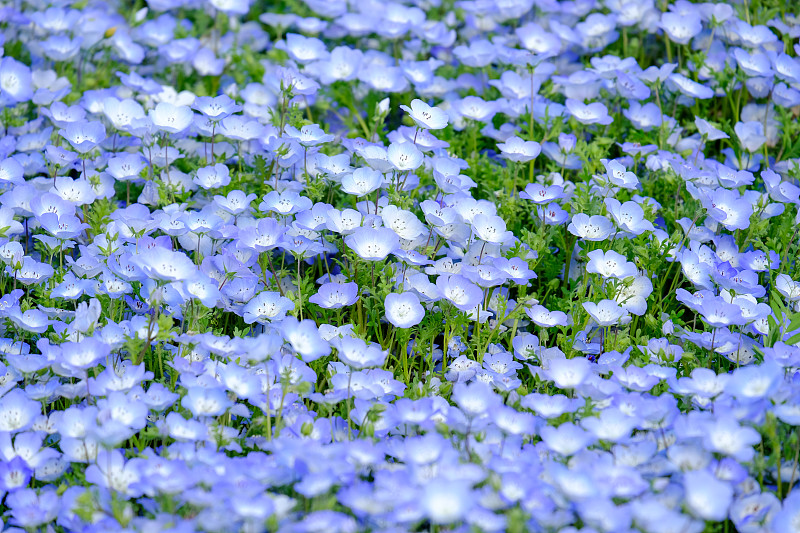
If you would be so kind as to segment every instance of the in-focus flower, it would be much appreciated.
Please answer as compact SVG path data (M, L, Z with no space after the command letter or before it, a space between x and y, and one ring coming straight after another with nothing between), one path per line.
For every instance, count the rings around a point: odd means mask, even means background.
M418 127L425 129L439 130L445 128L448 123L448 114L438 108L430 106L421 100L415 98L411 103L410 107L402 104L400 108L407 112Z
M345 238L345 244L357 254L360 258L370 261L382 261L391 253L399 248L399 239L396 233L390 229L381 227L376 228L360 227Z
M402 293L391 293L387 295L384 301L384 307L387 320L393 325L398 328L404 329L412 327L420 323L425 315L425 309L420 303L419 297L411 292L406 292Z
M359 298L359 291L358 286L355 282L343 283L337 283L333 282L324 284L319 288L318 292L310 297L309 301L316 304L325 309L335 309L353 305Z

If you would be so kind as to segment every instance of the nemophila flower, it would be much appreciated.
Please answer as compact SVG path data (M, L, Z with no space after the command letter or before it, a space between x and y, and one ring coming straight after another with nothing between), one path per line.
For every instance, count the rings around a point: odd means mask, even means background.
M39 403L28 398L24 391L19 388L14 388L0 398L0 430L12 434L25 430L33 424L35 419L41 412Z
M560 207L557 203L553 202L546 206L542 205L537 206L536 211L536 215L548 225L560 225L566 222L569 218L569 213Z
M236 217L251 211L251 204L257 197L254 193L246 194L242 191L237 189L228 193L227 196L215 195L214 200L214 204L224 211Z
M256 322L263 324L280 321L285 317L287 312L292 311L295 307L293 302L278 292L265 291L258 294L245 305L242 309L242 316L244 321L249 324Z
M394 231L388 228L379 227L375 228L367 227L360 227L354 231L344 239L345 244L357 254L360 258L370 261L382 261L391 253L399 248L399 237Z
M508 278L504 272L499 269L487 264L481 264L479 265L466 265L461 268L460 274L484 288L499 286L506 282Z
M516 257L510 259L502 258L503 257L493 260L493 266L506 274L510 279L519 284L524 284L537 277L536 273L529 268L528 262L520 258Z
M313 163L317 171L331 178L335 181L340 181L346 175L350 173L355 169L350 165L351 159L350 154L345 153L332 156L328 156L322 153L316 153L313 158Z
M404 172L409 171L414 171L422 165L424 159L424 155L414 144L405 142L395 143L390 144L387 150L387 159L397 171Z
M46 231L58 239L66 240L67 239L72 239L83 233L86 228L90 228L88 224L81 223L80 219L73 215L67 215L59 216L53 213L46 213L37 218L39 222Z
M202 167L198 169L196 174L192 181L204 189L211 189L225 187L230 183L230 176L228 167L225 165L217 164L213 166Z
M668 85L688 97L702 99L709 99L714 97L714 90L704 85L694 81L678 73L671 73L667 79Z
M699 310L706 322L713 327L724 327L734 325L744 325L747 321L743 316L740 308L736 305L725 302L721 297L717 297L704 300Z
M453 275L440 275L436 281L436 285L443 297L449 301L457 308L463 311L469 311L473 309L481 303L483 298L483 291L476 285L463 276L455 274Z
M12 492L20 488L27 486L33 473L33 470L22 456L17 456L0 465L0 490L7 492Z
M506 230L506 225L504 220L500 217L496 215L477 214L473 218L471 224L476 237L490 244L505 244L514 238L513 233Z
M800 198L800 187L791 182L783 180L780 175L770 169L762 171L761 176L770 198L777 202L788 203L797 203Z
M511 136L502 143L498 143L498 147L501 151L501 156L511 161L518 162L527 162L531 161L537 157L541 151L541 146L536 141L526 141L516 136Z
M613 224L609 219L601 215L594 215L590 216L583 213L579 213L574 215L567 229L572 234L580 238L590 241L601 241L607 239L614 232Z
M106 133L105 128L101 122L81 122L69 123L66 128L59 131L59 135L69 142L74 149L81 153L86 153L92 150L106 138Z
M421 322L425 314L425 309L420 303L419 297L412 292L406 292L402 293L391 293L387 295L384 301L384 307L386 318L392 325L398 328L405 329L415 326Z
M259 121L251 118L240 115L231 115L219 121L220 125L218 132L222 135L232 140L239 141L251 141L257 139L263 135L264 128ZM289 166L297 160L303 154L299 150L295 153L291 148L285 158L278 159L281 164Z
M598 417L588 417L581 420L581 426L592 434L598 439L602 441L619 443L627 440L638 424L636 417L628 415L618 408L610 407L601 410Z
M197 97L191 107L199 112L205 117L212 121L219 121L227 117L236 112L241 111L242 107L234 102L229 96L223 94L215 97Z
M86 112L83 107L75 105L76 106L68 106L61 102L54 102L49 109L43 109L42 113L50 118L50 120L56 127L65 128L71 123L85 120Z
M800 283L792 280L790 276L786 274L778 274L775 280L775 289L783 296L793 302L800 300Z
M653 286L651 280L645 276L637 276L630 280L626 280L618 286L618 291L613 299L626 311L635 315L640 316L644 315L647 309L647 299L651 294L653 290Z
M426 516L431 523L438 524L452 524L463 520L474 507L477 497L468 483L461 481L442 478L437 478L426 483L419 500Z
M373 367L379 367L383 365L387 356L387 352L383 351L379 345L372 343L367 343L361 339L353 337L344 337L340 338L335 338L331 341L331 345L336 348L338 359L354 369L361 369Z
M437 107L433 107L418 99L413 99L410 106L402 105L399 107L407 112L412 119L419 128L437 130L445 128L448 123L448 114Z
M774 514L770 524L772 530L781 533L788 533L795 529L797 524L800 519L800 490L794 489L789 494L782 503L782 508Z
M581 357L577 357L570 359L552 359L549 363L548 368L543 372L546 379L554 381L557 387L564 389L573 389L579 387L587 378L591 372L591 364L588 359Z
M0 97L0 102L13 104L30 100L33 96L33 91L31 69L26 65L9 56L5 56L0 61L0 88L3 94Z
M175 134L183 132L192 124L194 117L192 110L186 105L174 105L168 102L159 102L154 109L149 111L149 116L156 128L165 132Z
M741 425L732 415L721 415L716 417L714 421L706 425L703 440L704 447L709 451L732 457L742 462L750 462L755 454L753 446L761 442L761 435L753 428Z
M485 100L476 96L468 96L460 100L455 101L452 106L455 111L465 118L479 122L489 122L493 116L497 113L497 108L495 102Z
M623 115L630 120L633 125L638 129L644 131L649 131L662 125L663 120L661 111L654 103L647 103L643 105L638 102L631 102L628 108L623 111Z
M740 195L738 191L721 188L717 188L701 198L704 207L712 218L718 222L722 223L728 231L748 229L750 222L750 218L753 213L753 205L747 198Z
M385 226L395 232L401 239L412 240L422 235L427 233L427 229L412 212L406 210L400 209L393 205L388 205L383 208L380 215Z
M624 98L631 100L644 100L650 97L650 89L637 76L631 75L623 71L617 71L617 75L615 85L618 93Z
M383 174L378 171L365 167L356 169L352 172L345 174L341 179L341 188L343 192L360 197L365 196L377 190L382 186L384 178Z
M191 259L181 252L175 252L159 246L156 246L142 251L132 259L138 267L152 279L163 281L183 281L193 276L197 269Z
M332 141L335 137L331 134L327 134L316 124L302 126L299 130L291 125L285 125L285 134L289 137L296 140L303 146L307 148L312 147Z
M729 135L713 126L707 121L696 116L694 122L700 134L707 140L712 141L729 138Z
M123 154L109 159L107 163L107 170L109 174L119 181L126 181L135 180L140 178L140 174L147 166L148 162L141 154L137 153L131 154Z
M763 122L759 121L752 121L748 122L737 122L734 129L741 146L747 151L753 153L758 151L765 142L767 142L767 138L764 134L764 129Z
M728 510L732 502L734 492L732 487L727 483L716 478L710 471L702 469L684 473L683 480L685 495L685 502L691 513L701 519L721 521L727 517Z
M627 313L616 301L605 299L598 303L588 302L584 302L582 306L595 322L601 327L606 327L615 325L623 321L628 318Z
M143 107L139 103L132 99L128 98L120 100L114 97L108 97L103 100L103 113L116 129L126 131L134 124L134 121L143 119L146 115Z
M330 345L322 339L316 326L313 320L307 320L299 321L293 317L287 317L281 324L280 329L283 336L290 345L291 349L299 354L304 362L310 362L330 354Z
M359 298L359 290L356 282L342 283L334 283L326 283L320 286L318 292L310 297L309 301L316 304L325 309L335 309L353 305Z
M653 224L644 217L644 211L638 203L632 201L628 201L622 204L615 198L606 198L605 203L609 213L614 221L621 230L636 235L640 235L645 232L655 230Z
M589 261L586 266L587 272L599 274L605 278L611 278L623 279L637 275L638 271L634 263L627 261L626 257L612 250L606 251L598 249L588 253Z
M8 237L14 235L23 233L24 231L22 224L14 219L14 211L11 209L4 206L0 206L0 236Z
M698 11L693 10L684 13L668 12L662 13L660 22L660 26L667 34L672 41L683 45L688 44L690 40L696 36L701 32L703 27L701 18Z
M609 160L603 159L602 162L606 169L606 175L610 183L616 186L628 189L636 189L639 185L639 181L635 174L629 171L621 164L615 160Z
M193 416L218 416L222 414L234 404L228 397L223 387L211 387L191 386L187 388L187 393L181 400L181 405L185 408L192 412Z
M21 164L15 159L9 158L0 161L0 183L5 184L20 184L24 183L24 174L25 170Z
M266 194L259 206L259 211L271 211L284 216L291 215L312 208L312 203L310 199L304 196L301 196L298 192L289 190L283 192L273 191Z
M550 426L546 426L541 429L541 437L548 449L564 456L569 456L573 455L580 450L588 447L596 439L590 433L571 423L567 422L556 427Z
M589 125L594 124L607 125L612 123L614 119L608 115L608 110L604 104L600 102L594 102L589 104L585 104L578 100L568 98L566 102L566 106L572 116L580 123Z
M560 311L550 311L541 305L535 305L526 309L526 313L533 321L536 325L544 327L568 326L568 319L566 314Z
M6 269L6 273L12 278L24 285L33 285L41 283L47 280L54 275L55 271L48 263L38 262L30 256L23 256L21 265L14 263L10 264Z

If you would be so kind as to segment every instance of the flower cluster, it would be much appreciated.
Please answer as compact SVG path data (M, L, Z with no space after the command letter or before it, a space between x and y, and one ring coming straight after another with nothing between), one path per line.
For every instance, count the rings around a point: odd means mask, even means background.
M379 531L800 532L800 151L800 17L791 2L718 3L525 0L289 1L257 5L249 0L148 0L140 10L105 0L65 3L19 1L0 8L0 529L23 531Z

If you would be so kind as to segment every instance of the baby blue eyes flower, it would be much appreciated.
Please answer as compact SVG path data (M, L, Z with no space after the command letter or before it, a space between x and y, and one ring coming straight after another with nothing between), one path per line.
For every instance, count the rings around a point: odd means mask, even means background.
M231 98L226 95L222 95L215 97L198 97L191 107L196 110L212 121L219 121L227 117L236 112L241 111L242 107L234 102Z
M228 167L222 164L218 164L213 166L199 168L196 175L192 181L198 185L205 189L213 189L227 186L230 182L230 175Z
M419 297L411 292L406 292L402 293L391 293L387 295L384 301L384 307L387 320L394 326L398 328L405 329L410 328L420 323L425 315L425 309L420 303Z
M691 11L687 13L666 12L662 14L660 24L671 40L679 44L688 44L690 40L696 36L701 32L703 27L701 17L697 11Z
M145 251L134 257L135 264L150 277L163 281L180 281L188 279L196 272L197 268L189 257L180 252L175 252L156 246Z
M354 369L359 369L382 366L386 359L387 353L381 349L379 345L368 343L360 339L352 337L345 337L332 339L332 346L336 348L338 359Z
M368 195L377 190L382 186L384 178L383 174L379 171L364 167L355 170L344 175L341 180L341 187L343 192L354 195L359 197Z
M602 241L608 238L613 232L613 225L609 219L601 215L594 215L590 216L583 213L579 213L574 216L567 229L572 234L580 238L590 241Z
M696 82L678 73L671 73L667 79L667 85L675 88L676 90L689 97L701 99L709 99L714 97L715 93L711 88Z
M723 520L727 517L728 511L733 499L734 489L727 483L718 479L710 472L706 470L695 470L684 473L683 485L685 492L686 505L695 516L704 520Z
M390 144L387 150L387 159L396 170L402 172L415 170L421 166L425 157L414 144L406 142L401 143L394 143Z
M606 175L610 183L616 186L628 189L634 189L638 187L639 181L635 174L629 171L621 164L617 161L613 160L607 160L603 159L602 162L606 169Z
M442 275L437 278L436 285L443 297L454 305L458 309L464 311L470 311L479 305L483 298L483 291L476 285L463 276L456 274L452 275Z
M289 137L298 141L303 146L307 148L330 142L334 139L334 136L330 134L326 134L317 124L309 124L298 129L290 125L286 125L285 130L285 134Z
M345 238L344 242L351 249L361 258L368 261L382 261L391 253L399 248L399 239L396 233L390 229L381 227L376 228L360 227Z
M9 56L5 56L0 61L0 89L2 89L3 96L1 101L5 100L11 103L16 103L28 101L33 97L33 89L31 69L26 65Z
M502 157L515 162L528 162L533 160L538 156L541 151L541 146L536 141L526 141L516 136L512 136L503 143L497 143L502 153Z
M59 131L59 135L69 142L72 147L80 153L86 153L92 150L106 138L106 132L105 128L101 122L93 122L95 121L85 122L81 121L68 124L65 129Z
M530 308L526 309L526 312L536 325L543 327L547 327L566 326L568 323L567 315L560 311L549 311L543 306L539 305L535 305Z
M607 125L613 123L613 118L609 116L608 111L605 105L599 102L594 102L589 104L585 104L579 100L571 99L567 99L566 106L572 116L580 123L588 125L594 124Z
M321 286L316 294L310 297L309 301L316 304L325 309L336 309L352 305L359 299L359 290L357 284L353 282L347 283L326 283Z
M763 123L759 121L750 121L748 122L737 122L733 128L741 145L745 150L752 153L757 152L762 145L768 140L764 133Z
M176 105L166 102L160 102L156 107L149 112L149 116L156 128L165 132L175 134L183 132L191 125L194 118L194 114L188 106L182 105Z
M39 415L40 411L38 402L29 399L23 390L15 388L8 392L0 400L0 431L7 432L10 434L15 434L28 428L33 424L35 417Z
M251 324L257 322L264 324L272 322L277 322L283 319L287 313L295 308L295 304L290 300L282 295L278 292L266 291L260 293L249 301L243 308L243 318L246 323Z
M430 106L421 100L415 98L411 103L410 107L402 104L400 108L407 112L418 127L424 129L438 130L447 127L448 121L448 115L439 108Z
M598 303L588 302L583 302L583 307L593 320L601 327L606 327L615 325L628 318L627 313L618 303L612 300L604 299Z
M594 250L588 254L589 261L586 267L587 272L601 275L604 278L611 278L624 279L636 275L638 271L634 263L627 261L626 257L612 250L605 252L602 250Z

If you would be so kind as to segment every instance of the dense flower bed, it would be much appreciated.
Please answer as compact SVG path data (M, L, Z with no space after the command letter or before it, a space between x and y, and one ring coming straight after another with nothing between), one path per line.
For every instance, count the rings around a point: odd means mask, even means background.
M182 0L47 2L21 1L0 5L0 189L0 329L0 531L240 531L321 532L381 531L800 532L800 300L798 226L800 222L800 22L794 1L752 0L743 4L601 0L283 0Z

